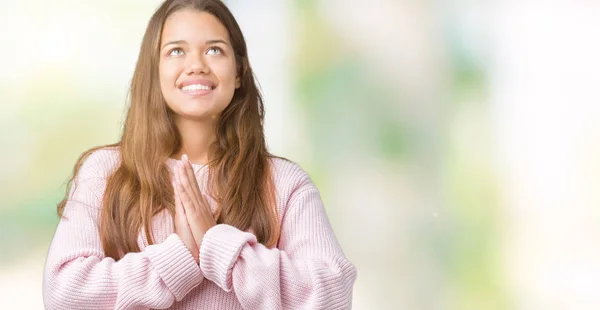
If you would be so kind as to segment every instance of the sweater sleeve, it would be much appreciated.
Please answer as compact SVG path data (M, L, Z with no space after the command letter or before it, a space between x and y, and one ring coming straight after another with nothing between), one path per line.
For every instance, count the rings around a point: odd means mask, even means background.
M234 290L237 297L244 309L350 309L352 301L352 287L356 277L356 269L345 257L335 237L327 217L317 188L312 185L293 196L282 221L279 248L268 248L257 242L255 235L224 224L215 225L205 234L200 251L200 266L205 277L209 279L226 291Z
M146 247L143 251L136 253L128 253L117 261L109 257L105 257L98 231L100 205L105 179L97 176L89 177L91 166L85 162L77 179L76 185L71 191L48 252L44 273L43 296L46 309L146 309L153 308L164 309L181 299L203 280L199 266L195 263L192 255L177 234L171 234L164 242ZM82 181L80 177L88 174Z

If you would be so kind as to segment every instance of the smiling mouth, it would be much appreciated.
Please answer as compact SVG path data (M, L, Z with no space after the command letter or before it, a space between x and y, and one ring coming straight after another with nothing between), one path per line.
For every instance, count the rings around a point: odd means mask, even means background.
M185 94L191 96L200 96L205 95L211 93L214 88L216 87L202 84L189 84L191 85L186 85L182 87L179 87L179 90Z
M199 84L193 84L191 85L187 85L179 88L184 92L204 91L210 91L214 89L215 88L207 85Z

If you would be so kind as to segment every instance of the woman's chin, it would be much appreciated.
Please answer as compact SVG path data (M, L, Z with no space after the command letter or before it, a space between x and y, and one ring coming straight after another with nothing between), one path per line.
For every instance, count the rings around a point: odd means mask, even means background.
M194 118L210 116L212 112L211 104L206 102L192 102L189 101L180 103L179 102L176 112L179 115L187 118L192 117Z
M220 109L220 105L216 104L213 102L188 101L182 102L178 102L176 109L171 109L180 117L185 119L202 120L207 120L214 119L216 115L220 114L224 108Z
M184 113L180 115L181 117L186 119L202 121L205 120L209 120L213 119L213 117L214 113L210 113L206 111L202 111L204 112L192 112Z

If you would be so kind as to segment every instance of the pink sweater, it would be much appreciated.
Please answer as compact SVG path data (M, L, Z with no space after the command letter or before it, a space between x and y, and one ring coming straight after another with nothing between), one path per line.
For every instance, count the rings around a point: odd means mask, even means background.
M216 225L207 232L201 244L199 266L195 262L192 255L175 232L172 218L166 210L153 217L153 237L156 244L148 245L140 233L138 240L141 252L127 254L118 262L104 256L98 232L99 212L107 178L119 162L119 148L96 151L84 162L75 180L64 210L64 218L60 220L48 253L45 269L43 289L46 309L282 309L351 309L352 287L356 277L356 269L345 257L333 233L318 191L306 172L293 163L273 158L273 168L276 187L281 233L277 247L270 249L259 243L254 235L225 224ZM206 167L194 165L199 185L206 186ZM167 160L168 167L173 168L176 160Z

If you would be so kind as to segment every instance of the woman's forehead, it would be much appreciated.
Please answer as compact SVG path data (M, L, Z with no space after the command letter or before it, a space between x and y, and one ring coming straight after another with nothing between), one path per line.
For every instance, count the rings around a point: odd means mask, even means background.
M220 39L229 42L229 38L228 31L218 18L209 13L192 9L183 9L173 13L166 19L161 36L161 42L172 41L186 41L191 44L201 42Z

